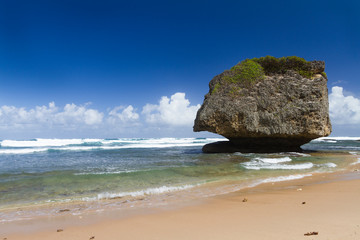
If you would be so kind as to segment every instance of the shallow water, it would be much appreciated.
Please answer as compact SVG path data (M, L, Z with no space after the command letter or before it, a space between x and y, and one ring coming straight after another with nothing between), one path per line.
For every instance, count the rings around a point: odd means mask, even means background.
M97 203L101 200L120 198L128 200L143 197L147 198L146 204L151 205L176 196L179 191L182 197L187 194L194 197L214 195L235 190L264 182L274 182L301 178L315 173L338 171L360 162L341 157L344 153L351 154L360 158L360 142L354 140L328 138L316 140L302 147L309 152L299 153L257 154L253 153L244 154L240 153L228 154L205 154L201 152L201 147L205 144L220 139L174 138L162 138L160 139L37 139L26 141L16 141L4 140L0 142L0 209L28 206L33 206L51 203L84 201ZM0 214L0 218L9 220L12 216ZM127 205L131 206L135 203L131 202Z

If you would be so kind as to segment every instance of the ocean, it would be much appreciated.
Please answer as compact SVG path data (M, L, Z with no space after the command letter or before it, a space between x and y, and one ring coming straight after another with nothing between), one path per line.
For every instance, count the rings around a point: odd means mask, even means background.
M219 138L174 138L94 139L33 139L24 141L6 140L0 141L0 222L16 221L30 218L35 215L57 214L65 204L78 207L70 210L75 215L87 210L102 211L108 207L127 208L162 205L180 199L196 199L235 191L267 182L274 182L298 179L320 173L340 171L360 163L360 138L334 138L328 137L317 139L303 146L304 153L288 152L266 154L244 153L218 154L205 154L200 150L204 144L225 139ZM344 154L354 157L344 159Z

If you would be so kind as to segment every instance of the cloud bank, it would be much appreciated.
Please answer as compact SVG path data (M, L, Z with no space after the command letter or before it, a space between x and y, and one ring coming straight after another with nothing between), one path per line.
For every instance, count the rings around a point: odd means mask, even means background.
M124 106L116 106L104 112L97 109L91 108L89 104L79 105L72 103L67 104L63 107L56 106L55 102L51 102L46 106L39 106L29 109L23 107L5 106L0 106L0 135L7 135L22 131L22 132L33 133L33 137L42 137L37 135L46 132L48 137L52 134L56 137L64 131L82 134L86 134L86 132L91 132L96 135L106 132L110 134L123 133L128 129L133 128L129 132L134 133L134 128L138 130L139 134L147 129L159 131L163 127L176 129L180 127L191 129L197 111L201 105L191 105L189 100L185 98L185 93L176 93L169 97L163 96L157 104L145 104L142 108L141 114L132 105ZM76 136L80 138L86 136Z
M66 104L63 109L59 109L53 101L46 106L36 106L35 108L27 110L22 107L18 108L14 106L4 106L0 107L0 129L17 128L30 128L38 126L46 127L53 126L72 127L71 128L79 126L93 126L101 123L103 119L103 114L97 110L88 108L85 106L78 106L74 104Z
M329 106L330 118L333 124L345 125L350 124L360 124L360 99L353 96L345 96L344 94L343 87L335 86L331 88L331 92L329 95Z

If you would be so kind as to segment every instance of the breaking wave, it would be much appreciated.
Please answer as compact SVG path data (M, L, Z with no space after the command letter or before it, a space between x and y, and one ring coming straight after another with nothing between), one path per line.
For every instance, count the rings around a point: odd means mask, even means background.
M322 137L318 138L311 141L317 142L317 141L336 143L338 141L356 141L360 140L360 137Z
M308 169L313 168L314 164L310 162L306 163L292 164L283 164L292 162L292 160L290 157L276 158L265 158L257 157L248 162L241 163L241 164L245 169L254 170L268 169L277 170L293 170Z
M309 169L313 167L314 165L313 163L309 162L310 163L295 164L289 165L291 164L271 164L267 163L251 162L246 162L248 163L243 163L244 168L251 170L259 170L263 169L276 170L296 170Z
M39 139L21 141L15 140L4 140L0 142L0 154L27 154L51 151L80 151L103 150L111 150L137 148L158 148L181 147L202 146L209 143L224 139L218 138L171 138L127 139L126 138L122 139Z
M115 193L107 192L98 194L96 197L86 197L81 200L87 201L91 201L108 199L112 199L126 197L126 196L135 197L150 195L153 195L165 193L185 190L193 188L197 186L199 186L199 184L195 185L191 185L173 186L164 186L153 188L148 188L143 190L128 192L123 192Z
M279 163L286 162L290 162L293 160L289 157L277 158L266 158L257 157L257 158L253 159L258 162L269 163Z
M305 177L312 176L312 174L297 174L295 175L283 176L268 178L261 181L261 183L277 182L286 181L301 179Z

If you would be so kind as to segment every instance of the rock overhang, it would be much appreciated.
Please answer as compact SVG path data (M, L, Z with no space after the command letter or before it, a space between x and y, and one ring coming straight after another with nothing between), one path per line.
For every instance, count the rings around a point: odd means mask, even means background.
M329 135L331 131L331 125L329 117L328 106L327 78L324 72L325 65L324 61L313 61L309 62L301 58L293 57L276 58L268 56L264 58L247 59L213 78L209 84L209 92L205 97L204 102L198 112L194 124L194 131L207 131L219 134L229 139L231 145L229 149L246 151L246 149L256 152L270 151L299 150L301 145L315 138ZM204 146L204 152L209 152Z

